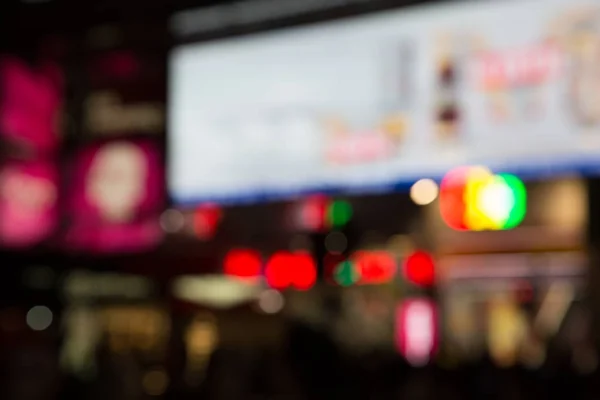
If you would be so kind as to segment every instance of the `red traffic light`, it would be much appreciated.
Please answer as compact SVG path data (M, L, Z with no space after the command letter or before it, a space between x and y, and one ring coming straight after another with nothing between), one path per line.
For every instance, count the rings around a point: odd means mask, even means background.
M308 290L316 283L316 266L314 260L308 253L300 252L293 253L282 251L272 255L266 265L265 271L265 275L268 285L276 289L284 289L289 287L293 287L299 290Z
M426 287L434 284L435 280L435 261L431 255L423 251L416 251L407 257L404 262L403 271L404 277L410 282L418 286Z

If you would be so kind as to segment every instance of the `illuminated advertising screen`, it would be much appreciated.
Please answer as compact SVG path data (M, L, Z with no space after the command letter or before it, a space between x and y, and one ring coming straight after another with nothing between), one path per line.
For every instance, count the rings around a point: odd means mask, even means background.
M439 178L449 169L461 165L486 165L495 171L524 175L576 172L594 174L600 171L600 11L597 2L584 0L531 0L523 1L490 2L477 6L457 4L387 12L304 27L177 46L170 56L169 166L168 185L171 198L179 205L193 205L207 200L228 203L271 200L316 192L350 193L395 190L424 177Z
M145 141L119 140L90 146L81 150L74 162L68 205L70 223L66 239L66 246L73 249L102 252L125 251L136 251L145 249L156 244L161 238L158 218L163 204L162 163L157 147L153 143Z

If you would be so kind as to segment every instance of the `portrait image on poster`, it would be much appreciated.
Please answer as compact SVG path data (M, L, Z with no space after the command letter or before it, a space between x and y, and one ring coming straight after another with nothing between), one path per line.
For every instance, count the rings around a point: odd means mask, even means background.
M163 201L162 186L162 166L157 148L152 142L119 140L105 143L85 149L77 156L73 165L75 174L69 202L70 224L66 245L78 248L103 252L136 250L145 248L154 244L160 239L158 220Z

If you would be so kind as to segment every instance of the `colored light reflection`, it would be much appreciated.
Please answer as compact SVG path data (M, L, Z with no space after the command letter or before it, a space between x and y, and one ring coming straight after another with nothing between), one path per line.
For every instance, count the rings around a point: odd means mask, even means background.
M440 212L442 218L448 226L456 230L505 230L514 228L522 222L526 213L526 189L522 181L514 175L506 174L495 174L483 167L464 167L449 172L442 181L440 195Z

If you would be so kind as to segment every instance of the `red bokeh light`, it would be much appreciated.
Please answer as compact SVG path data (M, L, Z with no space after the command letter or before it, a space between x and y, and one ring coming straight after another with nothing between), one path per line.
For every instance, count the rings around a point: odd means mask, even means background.
M469 171L469 167L461 167L447 173L441 182L440 186L439 201L440 212L443 220L450 228L457 230L468 230L464 222L464 215L466 207L465 198L465 188Z
M393 256L387 252L383 251L359 251L352 257L358 267L361 278L359 282L361 284L379 284L386 283L392 280L396 272L397 267Z
M255 280L260 276L262 264L261 254L258 251L245 249L235 249L228 252L225 257L223 263L223 268L226 275L246 280Z
M329 200L327 197L320 195L315 195L301 201L299 204L296 218L300 229L316 232L324 229L326 225L326 213Z
M273 254L267 263L265 270L265 275L267 282L272 288L279 289L283 289L292 286L299 290L308 290L316 283L316 267L313 259L309 254L301 252L293 253L281 251Z
M414 366L422 366L428 363L437 350L438 346L439 329L438 322L438 315L436 304L428 299L416 298L406 300L399 305L396 310L395 333L395 338L396 346L400 353Z
M423 251L417 251L406 258L403 269L404 277L410 282L419 286L432 286L435 280L435 261L431 255Z
M291 266L294 278L292 284L299 290L307 290L314 286L316 279L316 266L314 260L309 254L304 253L294 254Z
M222 217L222 212L219 206L211 204L207 204L199 207L194 213L193 220L194 231L198 238L204 240L212 238Z

